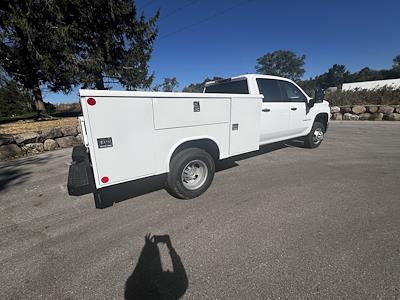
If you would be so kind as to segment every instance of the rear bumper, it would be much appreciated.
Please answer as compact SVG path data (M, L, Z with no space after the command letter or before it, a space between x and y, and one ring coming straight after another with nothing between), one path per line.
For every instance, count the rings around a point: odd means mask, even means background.
M90 164L90 160L85 146L82 145L74 147L72 154L72 163L69 168L68 180L67 185L69 195L74 196L78 196L91 193L95 191L95 186L93 172L92 168Z

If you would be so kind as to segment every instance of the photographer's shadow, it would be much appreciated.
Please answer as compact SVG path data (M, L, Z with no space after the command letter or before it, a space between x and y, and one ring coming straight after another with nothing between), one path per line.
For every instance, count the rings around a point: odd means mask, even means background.
M150 299L154 300L161 299L178 299L182 297L186 291L188 286L188 280L186 272L179 256L173 247L169 235L155 236L145 235L145 244L142 250L135 269L127 280L125 286L125 299ZM163 271L162 266L160 252L157 243L164 243L168 248L172 263L173 271Z

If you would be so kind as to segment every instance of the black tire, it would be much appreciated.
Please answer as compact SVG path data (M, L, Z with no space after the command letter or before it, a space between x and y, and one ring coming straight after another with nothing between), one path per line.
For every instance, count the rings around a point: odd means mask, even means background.
M309 134L303 138L304 142L304 146L307 148L314 148L319 147L323 140L323 136L325 132L325 126L320 122L316 121L313 125L311 130ZM315 138L314 136L316 131L320 131L322 134L322 139L320 140Z
M210 154L203 150L198 148L189 148L183 150L172 157L170 164L170 170L167 176L166 188L169 193L173 196L180 199L191 199L199 196L206 191L213 181L215 170L215 164L213 159ZM192 164L196 165L196 161L201 169L207 168L206 174L202 177L197 188L193 187L191 189L187 188L188 183L183 179L183 172L186 167L192 163ZM194 174L194 180L197 180Z

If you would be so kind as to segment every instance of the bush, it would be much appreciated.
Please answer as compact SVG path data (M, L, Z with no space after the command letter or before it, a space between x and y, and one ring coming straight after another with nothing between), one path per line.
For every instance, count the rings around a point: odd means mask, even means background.
M337 90L339 91L327 93L325 97L327 101L329 101L331 105L338 106L342 106L359 104L368 105L396 105L400 104L400 89L395 89L388 87L378 88L380 89L369 90L365 90L365 89L345 91Z
M0 117L7 117L9 116L26 114L34 111L31 105L32 97L30 93L22 89L18 86L16 82L12 81L5 81L0 84Z

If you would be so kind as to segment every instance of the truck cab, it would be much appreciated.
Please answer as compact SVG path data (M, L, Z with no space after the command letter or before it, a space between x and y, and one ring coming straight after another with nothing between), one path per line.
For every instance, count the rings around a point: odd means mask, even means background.
M231 93L238 94L263 95L260 123L260 145L306 136L309 134L315 122L321 123L324 128L318 128L311 134L316 143L312 143L308 146L317 146L322 142L323 136L327 129L329 120L329 103L321 98L314 99L307 95L296 83L289 79L277 76L254 74L246 74L226 79L207 82L203 91L205 93Z

